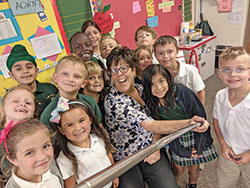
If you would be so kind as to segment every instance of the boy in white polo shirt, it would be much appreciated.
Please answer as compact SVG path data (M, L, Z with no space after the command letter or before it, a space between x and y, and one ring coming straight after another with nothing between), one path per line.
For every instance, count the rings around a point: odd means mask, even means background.
M232 47L225 50L219 57L219 64L218 75L221 80L227 87L219 91L216 96L214 104L213 121L215 131L221 147L221 153L218 160L217 173L217 186L220 188L230 187L236 184L241 175L246 187L250 187L250 129L250 85L248 81L250 77L250 56L243 47Z
M178 43L177 41L174 37L166 35L158 38L154 44L154 48L155 56L159 63L165 67L171 74L174 78L174 83L178 84L182 84L184 85L196 93L203 105L205 104L205 85L200 75L199 74L198 69L192 65L187 64L176 60L179 51L178 48Z

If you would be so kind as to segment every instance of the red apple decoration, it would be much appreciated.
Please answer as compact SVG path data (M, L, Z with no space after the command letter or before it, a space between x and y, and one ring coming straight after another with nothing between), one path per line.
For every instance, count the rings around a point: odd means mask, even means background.
M113 22L114 22L112 18L111 19L111 15L107 12L110 8L110 4L106 6L105 6L103 10L102 12L102 10L96 13L95 14L93 18L93 21L98 25L100 29L102 34L108 33L108 32L112 31L113 27Z

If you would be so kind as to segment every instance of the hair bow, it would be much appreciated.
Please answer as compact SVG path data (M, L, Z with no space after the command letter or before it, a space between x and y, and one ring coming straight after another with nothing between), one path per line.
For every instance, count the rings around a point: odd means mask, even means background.
M55 123L59 123L60 119L60 115L59 112L63 112L68 110L69 108L68 100L69 102L69 100L63 97L60 97L58 101L57 107L53 110L51 114L53 116L50 118L50 122Z
M69 104L79 104L85 107L86 109L88 105L87 106L84 102L74 101L70 101L67 99L63 97L60 97L58 101L57 107L52 111L51 115L52 117L50 118L50 122L55 123L57 123L58 124L61 118L59 112L64 112L68 110L69 110Z
M9 153L7 146L6 140L8 135L8 134L13 127L22 122L24 121L20 121L16 123L15 124L13 120L11 120L6 127L2 130L1 129L0 141L0 145L4 140L4 144L6 152Z

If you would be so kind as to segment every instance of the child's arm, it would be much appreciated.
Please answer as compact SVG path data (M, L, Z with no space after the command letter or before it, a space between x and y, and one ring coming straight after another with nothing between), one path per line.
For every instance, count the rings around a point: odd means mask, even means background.
M213 119L213 123L215 132L217 136L219 142L221 146L221 152L224 158L228 160L232 160L232 157L235 157L235 155L231 148L228 145L225 141L220 130L218 120L214 118Z
M65 188L72 188L75 184L76 186L75 176L73 175L68 178L64 180L64 184Z
M119 178L118 177L114 179L113 182L113 188L114 188L118 187L119 183ZM108 152L108 157L112 165L113 163L114 165L114 160L111 152Z
M197 92L197 95L204 107L205 103L205 89L201 89L203 90Z
M248 151L241 154L233 156L236 157L234 158L234 162L238 165L245 165L250 162L250 151Z
M160 150L159 150L155 152L150 155L144 159L144 162L146 162L151 165L155 163L159 160L161 156L160 155ZM154 137L152 143L156 142L158 140L162 137L160 134L154 134Z

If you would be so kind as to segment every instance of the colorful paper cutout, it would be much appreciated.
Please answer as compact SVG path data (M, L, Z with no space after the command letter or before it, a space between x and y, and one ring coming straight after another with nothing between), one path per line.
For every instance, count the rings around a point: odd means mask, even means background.
M151 17L155 15L154 4L153 5L153 0L149 0L145 2L147 3L146 4L147 16L150 17Z
M132 3L132 10L133 14L134 14L141 11L141 8L139 2L140 1L136 1Z
M174 1L172 0L173 1L167 0L162 0L162 3L159 3L158 6L159 9L162 9L162 12L171 12L171 7L174 6Z
M147 25L152 28L156 27L157 25L158 27L158 16L152 16L154 17L147 18Z
M54 33L54 30L53 29L50 25L44 28L40 27L38 27L38 28L35 34L34 34L28 38L29 41L31 41L29 40L35 37L42 36L48 34ZM48 59L52 61L56 61L56 60L58 56L57 54L55 55L41 59L44 61L46 61ZM64 49L64 47L60 40L59 39L58 37L59 44L60 42L61 49Z
M92 0L91 2L93 11L96 12L97 12L97 5L95 0Z
M94 18L93 16L93 21L98 25L100 29L102 34L105 34L110 32L111 30L112 32L114 21L108 11L109 10L111 5L109 5L111 4L107 5L100 11L95 13Z

